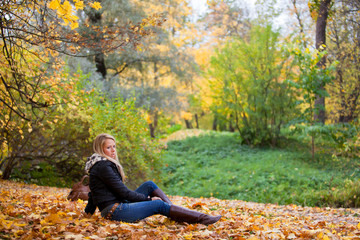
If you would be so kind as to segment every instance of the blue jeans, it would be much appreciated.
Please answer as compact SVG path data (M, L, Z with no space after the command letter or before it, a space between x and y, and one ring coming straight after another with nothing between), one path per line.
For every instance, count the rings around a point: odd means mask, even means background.
M170 209L170 205L161 200L156 200L154 201L148 201L129 203L121 203L112 214L112 220L127 222L134 222L156 214L161 214L169 217ZM141 193L147 196L150 196L152 192L158 188L158 187L155 183L151 181L147 181L135 190L136 192Z

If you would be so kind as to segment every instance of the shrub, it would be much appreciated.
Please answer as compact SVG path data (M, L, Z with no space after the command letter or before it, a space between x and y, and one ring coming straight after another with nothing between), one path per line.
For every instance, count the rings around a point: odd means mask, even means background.
M252 30L250 38L248 41L241 39L233 39L211 59L211 68L209 72L211 80L211 88L213 100L212 109L216 115L231 122L232 126L236 127L243 141L249 145L271 145L275 146L280 136L281 127L295 117L296 93L293 88L288 82L283 80L290 78L292 74L290 63L289 53L280 47L279 33L272 30L271 26L262 27L258 26Z
M134 101L128 101L124 102L121 98L110 100L98 96L94 96L93 100L87 111L91 117L90 128L90 135L93 140L97 134L106 133L113 135L117 141L117 150L119 159L129 180L129 185L133 187L137 186L146 179L152 176L157 176L156 172L159 168L161 149L157 141L153 141L150 137L145 118L139 110L140 109L135 108ZM155 171L155 173L150 172Z
M346 179L341 187L337 188L333 188L327 191L322 191L317 194L321 200L318 203L318 205L326 205L334 207L356 208L360 208L360 180L356 180L354 181L347 179Z

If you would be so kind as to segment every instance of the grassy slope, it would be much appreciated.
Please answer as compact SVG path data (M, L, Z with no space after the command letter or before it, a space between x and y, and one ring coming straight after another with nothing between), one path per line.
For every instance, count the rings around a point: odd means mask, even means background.
M164 161L167 165L162 172L162 183L165 191L172 195L179 195L195 197L208 197L212 196L223 199L235 199L267 203L287 204L291 203L311 206L327 204L322 195L331 193L334 188L342 187L348 179L357 180L360 176L359 171L348 164L340 164L332 161L331 156L321 155L316 163L312 160L309 151L300 148L293 143L286 143L287 147L282 149L260 148L251 148L245 145L241 145L234 134L226 133L211 133L196 137L192 137L178 141L172 141L168 143L168 150L164 157Z

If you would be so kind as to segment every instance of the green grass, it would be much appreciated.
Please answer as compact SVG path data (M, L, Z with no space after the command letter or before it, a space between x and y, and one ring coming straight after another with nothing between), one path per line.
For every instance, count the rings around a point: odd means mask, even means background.
M215 197L223 199L237 199L241 200L268 203L289 204L291 203L310 206L341 205L333 199L336 191L343 188L345 182L357 182L360 176L359 165L359 160L344 161L334 161L330 154L320 153L316 156L316 161L311 158L310 149L300 142L293 140L285 140L282 148L252 148L246 145L241 145L235 133L212 133L196 137L191 137L184 140L169 142L167 151L163 159L167 166L162 169L161 180L161 185L169 195L181 195L195 197Z

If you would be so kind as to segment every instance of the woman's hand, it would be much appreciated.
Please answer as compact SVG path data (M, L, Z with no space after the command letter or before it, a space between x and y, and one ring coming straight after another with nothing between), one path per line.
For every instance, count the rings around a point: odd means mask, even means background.
M152 201L159 200L163 200L161 198L157 197L152 197L152 199L151 197Z

